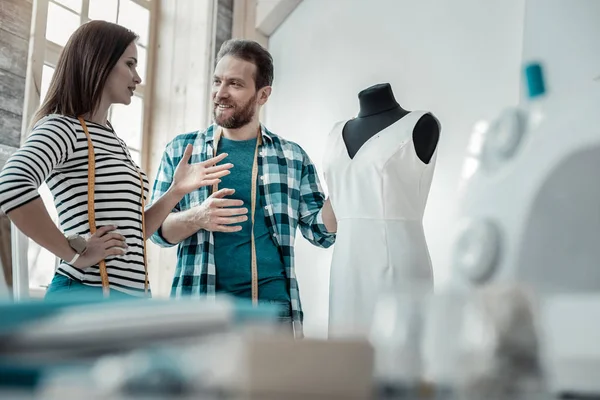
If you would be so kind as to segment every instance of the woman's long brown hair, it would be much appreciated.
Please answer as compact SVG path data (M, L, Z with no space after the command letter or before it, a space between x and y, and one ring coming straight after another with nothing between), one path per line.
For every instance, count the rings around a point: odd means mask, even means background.
M45 116L51 114L58 114L76 117L94 113L99 107L105 84L110 73L128 46L138 38L136 34L124 27L113 23L98 20L94 20L80 26L71 36L61 53L54 73L50 82L46 98L33 117L30 128Z

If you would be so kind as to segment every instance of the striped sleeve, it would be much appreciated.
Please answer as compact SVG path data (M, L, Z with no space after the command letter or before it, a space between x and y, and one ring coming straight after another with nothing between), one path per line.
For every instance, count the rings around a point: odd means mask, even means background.
M38 189L56 167L67 161L74 150L76 138L76 132L72 124L68 119L60 117L49 117L38 124L21 147L8 160L0 173L0 209L6 213L18 208L39 197Z

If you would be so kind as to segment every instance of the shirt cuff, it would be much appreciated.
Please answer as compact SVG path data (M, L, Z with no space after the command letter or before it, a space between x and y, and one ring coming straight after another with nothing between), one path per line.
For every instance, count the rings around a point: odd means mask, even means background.
M318 235L322 236L325 238L329 238L333 239L337 236L335 232L329 232L324 222L323 215L323 208L321 208L318 212L315 219L313 227L313 231Z
M165 239L162 233L162 226L160 226L156 232L151 236L151 240L156 244L162 247L173 247L177 245L172 243L171 243Z

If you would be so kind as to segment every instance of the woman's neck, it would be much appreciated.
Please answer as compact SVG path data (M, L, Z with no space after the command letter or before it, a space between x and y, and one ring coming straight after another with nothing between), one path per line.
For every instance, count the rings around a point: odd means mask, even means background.
M111 104L102 100L101 103L95 112L86 114L82 117L87 120L103 126L107 126L108 110Z

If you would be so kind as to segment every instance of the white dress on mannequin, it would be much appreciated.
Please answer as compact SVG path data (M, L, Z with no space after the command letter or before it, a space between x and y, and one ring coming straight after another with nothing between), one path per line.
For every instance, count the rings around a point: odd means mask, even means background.
M337 123L328 136L324 164L324 172L330 198L338 223L337 235L331 267L329 316L329 335L333 337L347 334L362 335L368 333L376 303L383 290L402 290L407 287L418 287L430 291L433 286L433 276L431 263L422 223L423 216L436 162L437 148L428 164L423 163L416 154L412 138L414 126L427 111L413 111L373 136L363 144L354 157L350 158L342 136L342 130L347 121Z

